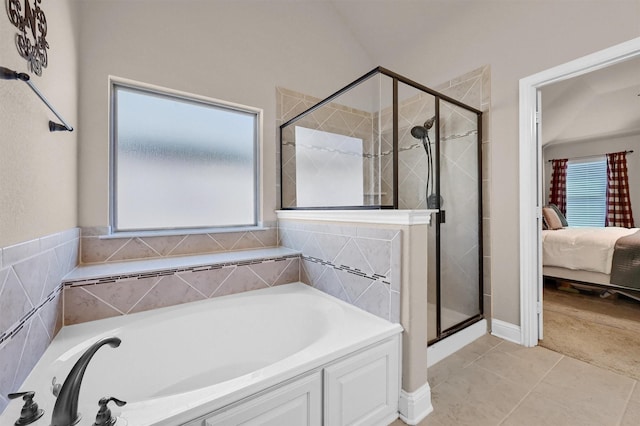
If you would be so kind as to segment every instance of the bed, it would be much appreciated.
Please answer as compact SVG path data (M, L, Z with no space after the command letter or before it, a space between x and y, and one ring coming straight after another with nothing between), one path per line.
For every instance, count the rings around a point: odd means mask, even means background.
M543 265L543 276L551 278L558 278L569 281L577 286L584 285L591 285L620 292L620 290L631 290L632 297L636 298L640 297L640 228L604 227L564 227L559 229L542 231Z

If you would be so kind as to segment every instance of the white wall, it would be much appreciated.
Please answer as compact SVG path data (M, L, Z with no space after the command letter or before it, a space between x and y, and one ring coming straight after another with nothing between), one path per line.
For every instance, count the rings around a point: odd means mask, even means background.
M75 227L77 206L76 193L76 146L77 132L63 132L49 133L48 120L59 121L25 83L17 80L0 80L0 247L4 247ZM73 126L77 126L77 74L75 20L71 1L44 2L41 6L46 16L48 29L46 38L50 46L48 50L48 65L39 77L30 71L26 60L19 55L15 42L16 28L10 22L4 7L0 17L0 65L15 71L29 73L32 81L65 120Z
M546 0L512 1L489 0L480 2L436 2L428 4L433 14L448 17L424 26L424 36L414 40L408 40L403 48L388 54L383 63L402 74L431 86L484 64L491 65L491 111L490 124L482 129L491 132L491 237L493 317L514 324L519 324L519 270L518 111L518 84L520 79L552 67L640 36L640 0L601 0L569 1Z
M254 0L232 1L139 1L94 0L79 3L81 20L79 65L81 70L80 91L80 132L82 143L80 147L79 220L81 226L108 226L108 74L264 109L264 154L262 171L264 183L264 220L275 221L276 191L276 127L275 100L276 86L286 87L323 98L372 69L375 65L339 21L329 4L322 2L260 1Z
M640 226L637 220L640 219L640 134L636 134L628 136L612 137L605 140L599 139L595 139L578 142L564 143L546 146L543 150L544 180L544 191L543 200L548 203L550 183L552 171L551 163L547 162L550 159L570 158L585 156L597 155L628 150L632 150L635 152L627 155L627 160L628 174L630 186L630 195L635 225Z

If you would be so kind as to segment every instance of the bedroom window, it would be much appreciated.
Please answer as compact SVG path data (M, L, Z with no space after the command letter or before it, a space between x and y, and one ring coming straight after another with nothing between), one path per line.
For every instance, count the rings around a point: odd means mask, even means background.
M607 165L605 156L596 159L582 160L570 160L567 165L566 178L566 187L567 197L566 212L567 220L570 226L584 226L601 227L605 226L606 206Z
M177 230L195 232L218 228L258 226L258 192L259 184L258 163L261 110L165 89L111 79L111 220L112 232L137 232Z

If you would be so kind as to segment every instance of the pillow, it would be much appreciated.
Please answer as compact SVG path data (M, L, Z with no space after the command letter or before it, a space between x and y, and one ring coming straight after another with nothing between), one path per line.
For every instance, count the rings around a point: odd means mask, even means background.
M562 222L554 209L550 207L542 207L542 214L545 222L546 222L548 229L553 230L559 229L563 228Z
M568 222L566 218L557 205L551 203L547 206L553 208L558 216L564 228L568 226Z

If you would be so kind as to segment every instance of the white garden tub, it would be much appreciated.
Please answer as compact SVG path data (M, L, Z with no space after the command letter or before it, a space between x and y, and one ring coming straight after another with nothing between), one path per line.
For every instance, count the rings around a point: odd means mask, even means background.
M127 405L121 408L111 405L112 412L120 417L119 424L133 426L182 424L325 365L344 356L399 334L402 326L383 320L300 283L295 283L71 326L63 327L23 385L21 391L36 390L36 401L46 414L34 425L49 425L55 398L50 391L53 376L62 384L74 364L86 349L100 339L115 336L123 341L118 348L102 347L88 365L80 392L79 411L82 415L81 425L94 423L100 397L111 396L127 401ZM19 416L22 400L10 403L0 419L0 425L12 425Z

